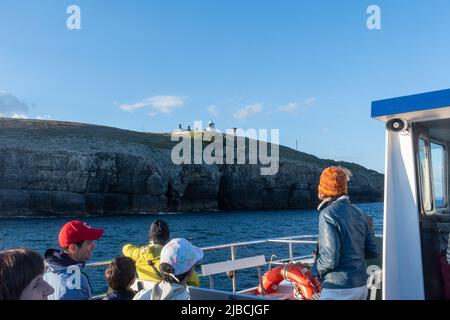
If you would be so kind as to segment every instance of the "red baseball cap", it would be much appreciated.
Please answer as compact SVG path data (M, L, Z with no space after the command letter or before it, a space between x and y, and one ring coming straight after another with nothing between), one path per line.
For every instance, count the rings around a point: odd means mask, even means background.
M60 232L58 237L59 243L62 248L68 247L71 244L86 240L96 240L102 237L103 233L104 233L104 229L93 228L88 225L82 221L70 221L63 226Z

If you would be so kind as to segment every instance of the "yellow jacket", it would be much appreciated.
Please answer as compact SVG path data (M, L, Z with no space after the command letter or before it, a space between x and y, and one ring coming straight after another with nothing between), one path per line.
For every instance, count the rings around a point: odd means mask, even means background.
M125 245L122 250L123 255L129 257L135 262L138 275L139 279L146 281L159 282L161 279L152 267L148 263L149 260L153 262L156 269L159 270L160 260L160 254L163 246L151 243L144 246L137 246L130 244ZM192 275L187 282L188 285L193 286L199 287L200 283L198 274L194 271Z

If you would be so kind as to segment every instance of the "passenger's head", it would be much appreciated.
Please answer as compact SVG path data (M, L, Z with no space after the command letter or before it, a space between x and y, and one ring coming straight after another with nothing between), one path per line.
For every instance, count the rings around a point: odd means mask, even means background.
M94 241L100 239L104 232L103 229L92 228L82 221L70 221L63 226L58 236L59 243L64 252L68 254L72 259L78 262L83 262L91 258L92 253L96 246Z
M170 236L170 232L168 224L164 221L160 219L156 219L151 225L150 228L150 239L153 243L158 244L164 246L169 240Z
M190 277L197 263L202 259L204 255L201 249L193 245L187 239L173 239L162 248L160 259L160 269L163 281L174 283L181 283L185 284Z
M108 283L110 288L114 290L121 291L128 290L134 282L136 278L136 269L135 264L133 260L127 257L118 257L113 260L110 266L106 269L105 274Z
M42 257L34 251L27 249L14 249L16 250L0 251L0 300L47 300L47 297L53 293L54 289L43 279L44 269L44 263Z
M348 194L348 188L347 184L351 174L349 170L341 167L337 167L333 166L325 169L322 173L320 179L320 183L318 189L318 196L321 201L327 198L339 197Z

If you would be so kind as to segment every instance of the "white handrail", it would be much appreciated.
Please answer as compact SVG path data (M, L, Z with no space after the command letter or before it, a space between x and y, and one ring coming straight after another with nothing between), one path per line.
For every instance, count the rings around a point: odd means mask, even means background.
M236 248L243 246L248 246L266 243L285 243L289 245L289 258L274 260L276 261L266 262L265 266L270 264L281 265L287 262L297 262L302 261L313 258L314 254L295 257L293 255L292 244L313 245L317 245L319 241L311 240L298 240L301 239L311 239L318 238L318 235L301 235L299 236L281 237L279 238L250 241L227 244L205 247L201 249L204 251L209 251L221 249L231 249L231 260L236 260ZM111 261L104 261L102 262L97 262L86 264L86 267L91 268L110 265ZM236 274L234 271L232 274L233 292L236 292ZM382 238L382 234L376 234L375 237ZM210 280L210 286L211 284L211 278Z
M214 250L230 248L234 248L242 246L248 246L260 244L265 243L278 243L309 244L317 244L317 241L295 240L296 239L317 238L319 235L303 235L299 236L283 237L272 239L267 239L235 243L219 245L201 248L204 251L210 251ZM111 262L111 260L107 261L95 262L87 264L86 263L86 267L92 268L109 265Z
M203 251L210 251L214 250L230 248L234 247L247 246L271 242L275 243L308 244L317 244L317 241L299 240L294 240L297 239L318 238L318 235L302 235L298 236L284 237L277 238L251 241L235 243L214 246L206 247L202 248ZM107 261L95 262L87 264L86 263L86 267L92 268L109 265L111 262L111 260ZM377 239L382 237L382 234L376 234Z

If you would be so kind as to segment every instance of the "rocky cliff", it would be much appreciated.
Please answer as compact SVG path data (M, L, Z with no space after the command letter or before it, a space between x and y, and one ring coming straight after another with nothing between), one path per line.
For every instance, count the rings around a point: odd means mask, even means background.
M0 215L20 216L27 215L58 215L123 214L168 211L188 211L221 209L228 210L298 209L315 207L317 203L317 187L321 171L328 165L342 165L354 172L349 191L354 201L382 201L383 185L383 175L355 164L325 160L284 147L280 147L280 169L276 176L260 176L260 165L174 165L171 160L171 151L176 142L171 142L169 134L142 133L107 127L75 123L35 120L0 119Z

